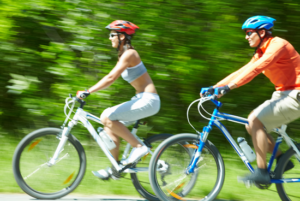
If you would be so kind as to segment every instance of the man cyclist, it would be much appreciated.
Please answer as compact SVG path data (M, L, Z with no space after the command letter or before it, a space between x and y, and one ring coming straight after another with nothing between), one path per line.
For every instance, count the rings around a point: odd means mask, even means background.
M249 63L237 71L231 74L219 82L215 86L208 88L203 88L200 93L201 97L207 91L212 94L216 87L218 92L224 94L235 88L239 87L251 81L256 76L261 73L265 74L275 86L276 91L272 95L271 99L266 101L255 109L248 117L248 124L246 128L248 132L252 137L253 144L257 155L257 164L258 168L253 173L242 178L243 182L266 184L270 184L270 177L267 170L266 156L267 152L272 153L275 143L272 137L268 134L272 129L281 125L286 124L300 117L300 56L291 44L287 41L278 37L272 37L272 28L276 20L270 17L264 16L254 16L246 20L242 27L246 34L246 39L248 40L250 47L255 47L255 54ZM285 170L286 171L294 167L293 163L289 161ZM277 164L282 154L281 151L276 152ZM217 96L221 97L222 95Z

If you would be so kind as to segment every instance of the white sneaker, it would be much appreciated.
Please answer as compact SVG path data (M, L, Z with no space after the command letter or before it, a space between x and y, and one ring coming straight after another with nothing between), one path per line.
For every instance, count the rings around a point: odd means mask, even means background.
M93 174L97 177L103 180L107 180L111 177L112 173L112 170L109 166L108 168L99 170L97 171L92 171Z
M131 164L138 161L140 158L144 156L148 153L149 153L150 149L145 145L144 146L136 148L132 148L132 150L128 158L123 160L121 160L121 164L126 165Z
M116 170L114 166L112 166L112 168L109 167L105 169L103 169L96 171L92 171L93 174L97 177L103 180L109 180L107 179L111 178L115 180L118 180L125 175L122 172L122 175ZM122 167L124 166L120 165L118 166Z

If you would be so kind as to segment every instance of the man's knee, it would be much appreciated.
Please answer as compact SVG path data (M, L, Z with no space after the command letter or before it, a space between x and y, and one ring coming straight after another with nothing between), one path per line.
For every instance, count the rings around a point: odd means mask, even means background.
M250 134L251 136L251 130L248 124L246 124L245 127L249 135Z
M253 114L253 110L248 116L247 121L248 119L248 124L245 125L245 127L248 133L251 135L251 129L253 121L253 119L255 116Z

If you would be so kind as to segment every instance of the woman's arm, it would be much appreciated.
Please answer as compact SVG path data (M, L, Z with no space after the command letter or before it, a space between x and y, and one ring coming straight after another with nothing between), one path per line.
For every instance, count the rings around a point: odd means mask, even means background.
M119 78L123 71L128 67L129 67L131 58L132 56L132 52L130 51L126 51L122 56L116 66L111 70L109 74L104 77L96 84L89 89L88 92L92 93L106 88L110 86L117 78Z

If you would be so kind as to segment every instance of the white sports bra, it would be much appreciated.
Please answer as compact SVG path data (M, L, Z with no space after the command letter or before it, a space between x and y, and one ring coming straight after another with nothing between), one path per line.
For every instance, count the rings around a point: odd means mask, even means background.
M130 67L123 71L121 75L124 80L130 83L135 80L146 72L147 72L147 70L144 65L142 61L139 64L133 67Z

